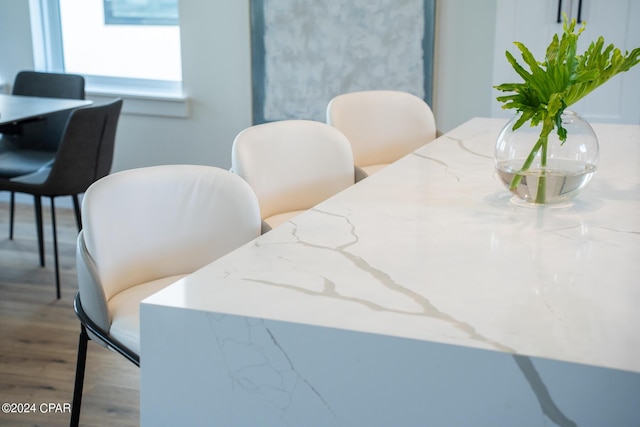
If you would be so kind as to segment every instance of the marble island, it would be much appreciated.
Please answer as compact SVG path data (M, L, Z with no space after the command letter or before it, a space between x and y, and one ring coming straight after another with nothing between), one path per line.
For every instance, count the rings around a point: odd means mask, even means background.
M493 171L493 145L504 119L473 119L343 192L145 300L141 308L141 421L143 426L180 425L268 426L559 425L640 425L640 262L640 126L593 125L602 146L598 172L586 189L569 205L532 208L516 205Z

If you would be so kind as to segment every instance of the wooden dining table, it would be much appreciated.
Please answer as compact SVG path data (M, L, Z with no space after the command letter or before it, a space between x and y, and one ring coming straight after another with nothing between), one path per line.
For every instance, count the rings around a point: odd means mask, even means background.
M496 174L493 157L495 141L506 120L475 118L302 214L144 300L141 307L141 426L189 425L260 426L639 426L640 418L640 125L592 124L601 144L597 174L573 201L559 205L527 206L515 202Z
M0 125L18 122L26 120L37 119L42 118L49 114L89 105L93 102L89 100L65 99L27 96L0 94Z

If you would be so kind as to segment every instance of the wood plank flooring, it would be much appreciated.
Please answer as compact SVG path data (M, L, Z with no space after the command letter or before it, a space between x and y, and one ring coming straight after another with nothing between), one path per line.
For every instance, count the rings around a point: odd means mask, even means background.
M33 205L19 204L16 213L16 221L13 241L8 239L9 221L8 204L0 201L0 403L35 404L35 413L0 413L0 426L7 427L39 426L46 427L68 426L70 414L64 405L71 403L74 383L78 336L80 328L71 303L77 289L75 263L75 240L77 233L72 209L56 208L61 272L62 299L56 300L49 199L43 199L45 238L46 268L39 267ZM139 426L139 369L119 355L104 348L93 342L89 342L83 401L80 422L81 426Z

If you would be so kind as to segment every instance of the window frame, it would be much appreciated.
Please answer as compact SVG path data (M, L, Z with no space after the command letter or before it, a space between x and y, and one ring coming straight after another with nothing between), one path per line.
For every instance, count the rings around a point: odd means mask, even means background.
M114 4L124 0L102 0L104 6L105 24L108 25L122 25L120 24L129 25L179 25L177 14L175 17L159 17L151 15L145 15L143 10L139 11L137 16L119 16L114 13ZM175 0L176 7L177 9L177 0ZM154 0L159 2L162 0Z
M122 113L173 117L189 117L188 100L183 91L182 81L171 81L89 75L83 74L85 78L87 98L98 100L119 97L124 98ZM62 30L60 19L60 10L58 0L30 0L30 8L34 63L35 70L51 72L65 72L63 50Z

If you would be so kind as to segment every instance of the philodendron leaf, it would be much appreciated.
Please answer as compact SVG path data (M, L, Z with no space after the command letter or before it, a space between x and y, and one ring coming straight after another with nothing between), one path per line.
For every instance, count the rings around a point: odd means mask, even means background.
M520 52L526 68L507 50L506 55L508 61L523 81L519 83L505 83L494 87L500 91L510 93L496 98L503 104L502 109L515 109L522 117L515 123L518 127L528 120L532 120L532 126L546 117L552 116L562 140L566 139L566 131L559 126L564 109L574 104L613 77L640 63L640 47L624 54L612 44L605 47L604 39L600 37L581 55L576 55L578 38L587 26L584 22L577 32L575 18L569 24L565 15L562 37L555 35L547 48L544 61L537 61L526 46L519 42L514 43Z
M640 62L640 47L624 54L612 45L605 46L604 39L600 37L581 55L577 55L577 43L580 35L586 27L584 23L577 31L575 18L569 24L565 14L562 36L554 35L550 44L546 50L544 61L537 61L526 46L522 43L514 43L519 50L525 66L521 65L513 55L507 51L506 58L523 81L518 83L506 83L493 87L508 94L499 96L496 99L503 104L502 109L515 109L519 115L513 126L514 131L529 122L532 127L542 124L539 138L518 172L514 174L510 184L510 189L516 189L535 158L539 153L542 166L546 165L548 137L555 128L560 140L564 142L567 138L567 130L563 127L562 114L566 108L583 98L618 73L627 71ZM543 203L546 196L546 179L543 174L539 179L535 203Z

